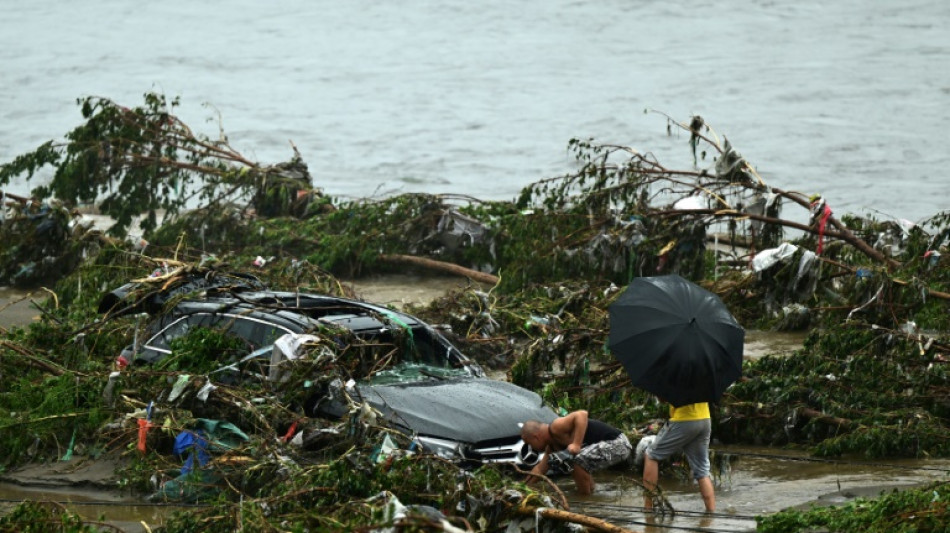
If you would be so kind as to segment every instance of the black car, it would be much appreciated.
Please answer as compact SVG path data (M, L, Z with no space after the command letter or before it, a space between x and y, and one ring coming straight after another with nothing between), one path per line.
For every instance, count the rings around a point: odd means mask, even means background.
M121 359L132 365L155 364L171 354L170 343L198 327L213 328L243 340L247 354L242 361L257 360L270 362L275 342L285 335L299 335L342 328L360 339L370 339L374 345L391 347L394 335L403 334L411 337L411 350L405 350L398 364L359 382L341 384L351 397L368 403L384 415L384 424L408 434L425 450L464 464L495 462L528 466L538 459L520 437L520 423L532 418L550 423L556 416L536 393L507 382L487 378L479 365L461 352L439 331L413 316L361 301L323 295L263 290L256 286L242 291L217 290L195 293L175 303L151 306L150 318L141 342L124 350ZM337 419L346 412L345 405L327 394L317 396L306 406L309 415ZM121 288L103 300L100 310L115 309L122 296ZM238 363L221 369L237 370Z

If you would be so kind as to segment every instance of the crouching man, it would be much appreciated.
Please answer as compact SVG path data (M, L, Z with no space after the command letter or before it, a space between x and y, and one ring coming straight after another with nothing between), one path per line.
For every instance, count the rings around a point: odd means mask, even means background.
M590 473L604 469L627 460L633 448L626 436L619 430L603 422L588 417L587 411L579 410L557 419L548 424L535 420L528 420L522 425L521 438L536 451L544 452L544 456L532 470L532 474L546 475L550 467L549 460L550 455L566 449L573 457L572 476L579 494L588 495L594 491L594 482ZM527 480L530 482L536 479L532 476Z

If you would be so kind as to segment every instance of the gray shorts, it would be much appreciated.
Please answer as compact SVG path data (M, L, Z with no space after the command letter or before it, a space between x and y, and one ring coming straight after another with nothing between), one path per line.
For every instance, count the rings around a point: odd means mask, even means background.
M674 422L668 423L662 428L654 442L646 451L649 457L657 461L662 461L681 451L685 454L692 471L693 478L697 480L710 476L710 465L708 449L711 433L711 419Z
M622 432L619 436L611 440L598 442L582 448L581 450L573 459L574 464L582 468L589 473L598 470L604 469L619 463L625 461L629 458L633 448L626 436Z

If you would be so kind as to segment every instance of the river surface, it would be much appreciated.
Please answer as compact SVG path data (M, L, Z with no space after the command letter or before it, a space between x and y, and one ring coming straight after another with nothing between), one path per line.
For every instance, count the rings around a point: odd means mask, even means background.
M697 113L734 144L772 186L809 193L821 192L835 211L919 220L950 207L950 152L946 148L946 126L950 121L950 2L943 0L662 1L628 0L524 2L423 0L326 2L233 0L138 2L123 1L0 0L0 162L5 162L69 131L82 121L75 99L89 95L108 97L126 106L141 105L144 92L157 91L182 100L177 114L198 133L219 138L218 117L233 146L251 159L267 164L289 160L295 143L320 187L332 196L361 198L400 192L455 193L490 200L512 200L524 185L572 171L572 157L565 150L570 138L592 138L652 153L669 168L688 169L693 166L686 135L666 136L666 120L655 109L684 122ZM19 195L48 178L43 174L30 183L15 182L6 188Z

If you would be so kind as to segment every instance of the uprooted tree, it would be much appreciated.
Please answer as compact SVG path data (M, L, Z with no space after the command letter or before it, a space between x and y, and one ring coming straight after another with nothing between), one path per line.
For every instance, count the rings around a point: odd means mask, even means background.
M103 97L86 97L78 100L85 122L67 134L63 143L50 141L0 167L0 187L19 177L31 178L48 165L54 171L47 184L36 187L32 194L38 199L56 198L71 204L94 204L100 212L115 219L110 234L124 236L136 218L142 217L140 227L148 232L158 227L160 211L172 217L188 205L215 206L232 201L249 200L265 216L274 216L303 212L313 188L308 169L294 146L294 155L287 163L265 166L251 161L232 148L222 130L218 140L196 134L172 112L180 102L157 93L145 93L143 106L129 108Z

